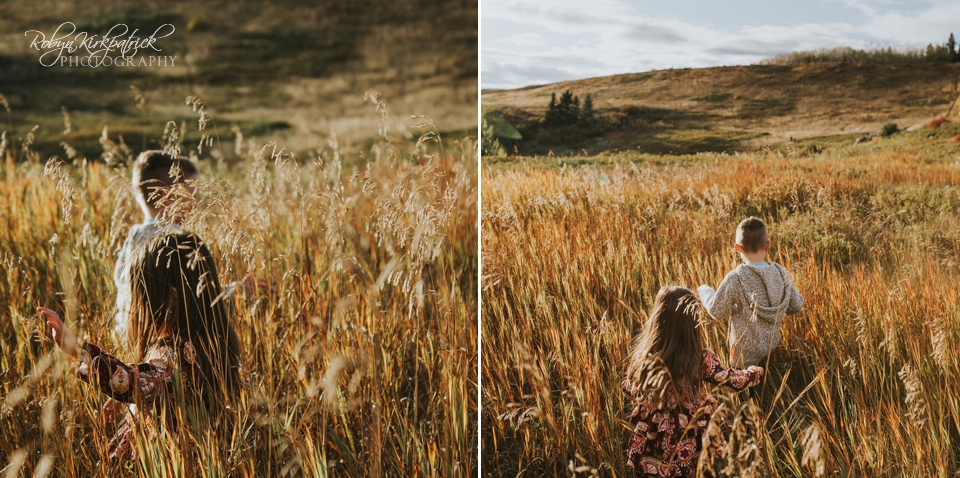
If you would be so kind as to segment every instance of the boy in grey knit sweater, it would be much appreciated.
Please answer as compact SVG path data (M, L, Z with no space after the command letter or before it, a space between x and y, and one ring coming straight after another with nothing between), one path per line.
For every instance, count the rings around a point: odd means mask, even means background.
M766 262L766 254L771 244L764 223L759 218L751 217L740 222L736 234L736 248L744 262L726 275L717 290L705 285L699 287L698 292L705 307L712 317L719 320L729 319L729 340L731 365L740 369L751 365L761 365L780 341L783 316L799 313L804 304L804 299L796 289L787 270L777 263Z

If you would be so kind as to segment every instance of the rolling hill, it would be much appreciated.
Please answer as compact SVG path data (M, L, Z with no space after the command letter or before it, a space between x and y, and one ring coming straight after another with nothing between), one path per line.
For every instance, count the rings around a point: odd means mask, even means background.
M239 127L245 138L276 139L298 153L324 146L335 132L341 145L361 143L376 135L381 116L363 96L369 88L379 89L402 133L418 134L405 119L417 113L433 119L442 131L474 135L477 118L477 2L468 0L376 2L372 0L304 2L289 0L266 2L250 0L205 2L174 0L88 2L4 1L0 23L0 92L10 105L11 119L3 118L7 137L19 142L36 125L34 145L44 158L64 151L57 145L64 140L89 157L100 156L99 138L105 125L113 142L122 135L131 147L157 147L166 122L196 123L195 115L183 99L194 94L206 102L224 143L233 142L232 127ZM124 24L150 34L161 24L173 24L176 32L158 42L162 55L178 56L174 66L158 68L41 67L27 31L38 30L50 37L62 22L73 22L79 31L102 35L113 25ZM72 121L72 131L65 134L61 108L65 108ZM143 91L144 110L138 109L132 85ZM191 143L200 140L195 128L188 128Z
M481 95L484 114L497 111L525 134L523 141L505 145L523 155L546 154L596 153L618 150L634 150L657 154L748 150L762 146L823 137L846 140L867 133L877 133L885 123L897 123L901 129L926 123L933 117L957 114L959 64L930 62L906 64L811 63L792 65L761 65L654 71L594 78L507 90L483 90ZM553 93L559 94L568 89L582 100L590 94L600 122L609 126L587 137L576 134L571 142L538 126Z

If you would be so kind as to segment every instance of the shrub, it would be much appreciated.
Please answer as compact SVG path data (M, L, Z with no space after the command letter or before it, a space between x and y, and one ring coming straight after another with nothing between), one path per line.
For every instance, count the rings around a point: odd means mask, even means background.
M187 31L204 31L210 29L212 25L208 18L205 15L201 14L195 16L191 18L187 25Z
M642 112L642 108L638 106L629 104L627 105L622 105L620 108L620 112L625 115L629 117L633 117L640 116Z
M888 137L898 132L899 131L898 127L896 123L887 123L882 126L880 133L880 137Z
M949 121L945 117L941 116L938 117L933 119L929 122L928 127L930 129L935 129L942 125L943 124Z
M482 118L481 137L481 154L484 156L499 156L504 152L495 134L495 129L494 125L488 122L486 118Z

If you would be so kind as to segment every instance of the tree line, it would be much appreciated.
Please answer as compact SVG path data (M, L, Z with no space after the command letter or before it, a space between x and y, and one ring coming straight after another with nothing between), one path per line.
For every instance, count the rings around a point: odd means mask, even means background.
M786 53L762 60L760 64L788 65L809 63L830 62L872 63L887 64L930 62L960 62L960 53L953 33L951 33L946 43L940 44L929 44L924 48L895 49L891 47L862 50L846 47Z

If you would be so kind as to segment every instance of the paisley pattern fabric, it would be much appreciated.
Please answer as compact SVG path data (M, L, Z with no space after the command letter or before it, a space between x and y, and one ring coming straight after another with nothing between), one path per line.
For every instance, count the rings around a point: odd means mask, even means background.
M693 396L677 397L675 393L667 392L663 405L659 407L654 403L637 401L630 418L633 428L627 450L627 463L638 476L679 477L696 476L698 460L704 443L719 457L725 442L721 433L710 436L705 436L708 425L718 405L717 400L702 388ZM724 369L713 351L705 350L702 361L704 381L717 385L728 391L737 392L757 384L760 375L751 370ZM624 392L628 394L632 388L628 379L623 382Z
M83 345L74 365L79 378L97 388L106 395L120 402L137 404L140 411L147 413L154 412L157 417L164 407L173 407L176 400L174 389L175 370L179 369L182 389L185 396L192 396L191 378L193 365L196 360L196 350L188 340L167 338L162 340L146 354L146 362L139 364L127 364L95 345L88 343ZM134 445L135 441L134 421L128 420L117 431L110 443L109 453L111 476L136 476L137 462ZM168 411L167 418L177 415ZM123 414L117 414L120 420Z

